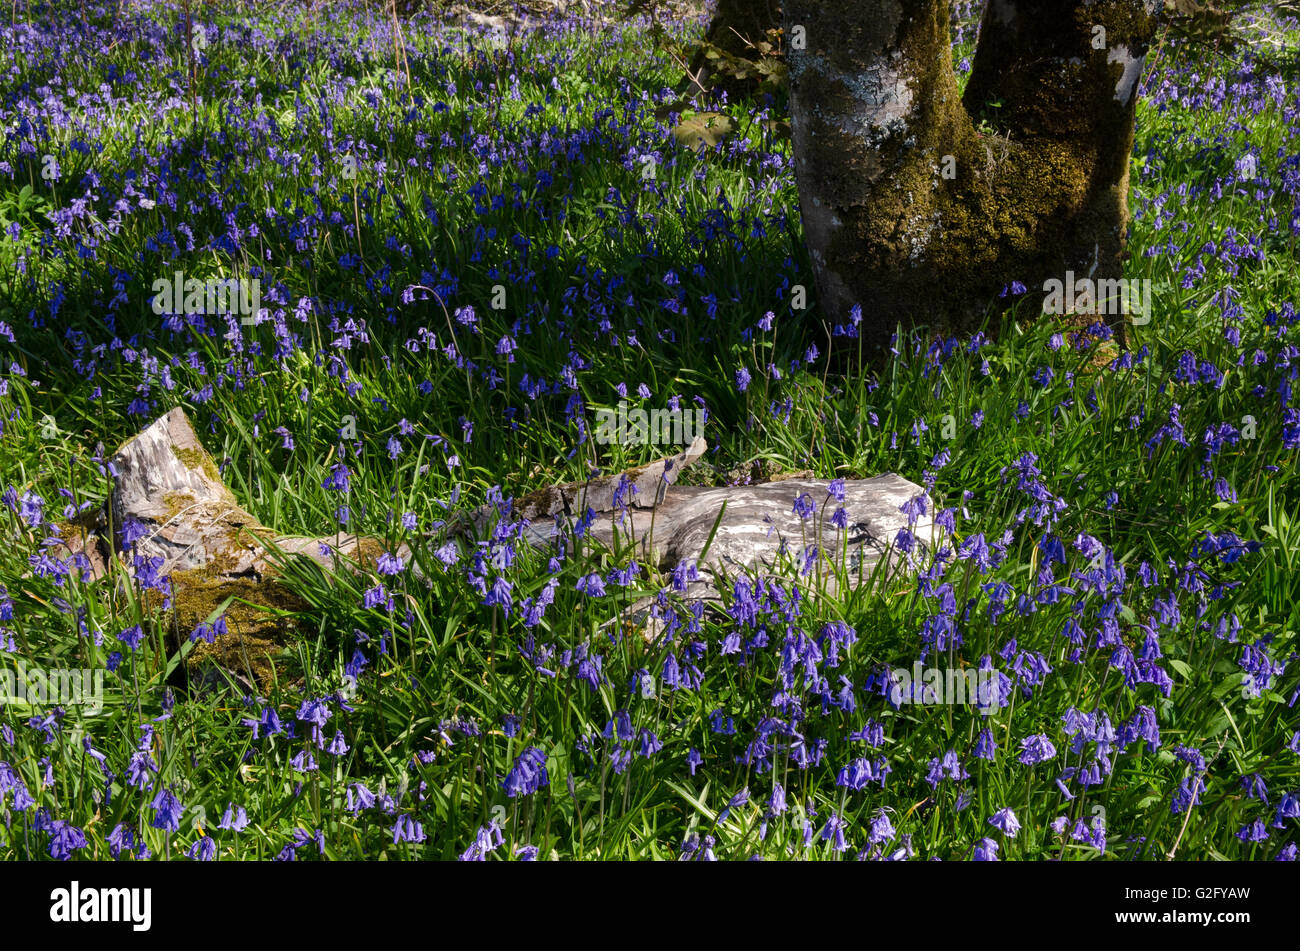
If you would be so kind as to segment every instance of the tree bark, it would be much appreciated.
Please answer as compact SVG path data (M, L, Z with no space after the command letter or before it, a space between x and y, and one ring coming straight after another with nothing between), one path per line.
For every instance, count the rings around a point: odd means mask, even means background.
M790 44L791 108L796 172L806 237L826 322L848 328L853 305L861 305L863 350L878 357L900 322L905 328L919 323L951 332L970 331L1012 282L1025 284L1029 308L1040 309L1046 280L1066 281L1068 271L1097 280L1121 279L1126 255L1128 174L1139 73L1160 12L1160 0L989 0L972 73L963 97L953 68L948 0L787 0L785 26L789 41L802 32L807 47ZM1123 315L1102 317L1122 336Z

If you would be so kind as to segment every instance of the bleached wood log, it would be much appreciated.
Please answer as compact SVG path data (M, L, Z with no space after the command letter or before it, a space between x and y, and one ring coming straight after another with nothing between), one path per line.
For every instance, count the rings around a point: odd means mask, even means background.
M280 534L260 522L240 506L220 476L214 462L198 440L184 411L178 407L161 417L124 446L110 460L116 476L109 503L114 527L119 534L132 522L146 533L134 542L136 555L163 559L157 573L168 574L209 567L223 577L273 574L273 549L291 555L304 555L325 566L333 565L335 553L360 562L378 543L350 534L314 538Z
M582 537L610 549L633 550L638 560L668 574L680 565L694 566L700 578L689 583L682 597L718 605L722 600L721 591L743 575L792 574L805 578L805 584L835 595L842 576L852 586L869 577L883 558L888 572L913 569L943 535L933 521L932 504L922 487L894 473L843 482L843 502L830 497L830 480L796 479L746 486L704 487L675 485L682 471L703 455L708 446L699 438L686 451L643 467L583 483L572 483L530 494L519 502L512 516L529 520L523 536L534 547L546 548L586 519ZM624 613L635 624L645 623L653 636L652 598L643 598ZM911 523L901 507L919 496L926 512ZM481 533L493 517L490 506L476 512L474 523ZM904 528L913 538L907 555L895 546ZM842 504L845 509L845 528L836 527L831 519ZM798 498L814 510L805 518L794 510Z
M622 550L634 546L637 559L667 573L682 564L695 566L700 578L688 584L684 597L718 604L722 590L742 574L798 572L833 593L839 569L851 580L864 577L883 558L894 558L893 546L900 529L909 528L916 545L908 566L939 540L928 498L923 515L910 525L900 507L925 493L921 487L893 473L863 480L844 480L842 503L829 497L830 480L798 479L747 486L702 487L676 485L682 472L706 453L706 442L701 438L676 455L610 476L540 490L518 499L512 515L526 520L525 540L544 548L585 517L587 542ZM129 527L132 555L152 560L157 574L171 577L178 635L183 635L232 595L242 604L229 633L197 657L212 656L229 669L243 668L260 682L268 672L269 657L283 647L284 627L267 607L290 611L307 608L277 580L279 559L303 555L329 570L349 563L372 569L382 547L378 541L352 534L320 537L281 535L239 505L179 407L152 423L111 457L114 484L107 511L78 525L62 542L68 549L100 554L90 560L94 576L107 571L108 521L112 524L114 549L121 551L122 529ZM652 600L646 597L624 612L653 636ZM486 533L494 517L493 507L483 507L462 523L462 532ZM846 508L847 528L833 526L832 516L841 503ZM805 518L795 511L795 500L805 498L815 511ZM411 564L410 551L404 544L395 552Z
M109 463L115 479L107 508L117 551L125 553L124 539L130 539L128 570L134 570L137 558L148 559L156 575L170 578L173 634L180 643L223 605L228 633L196 646L187 667L192 672L209 659L260 687L272 677L273 659L289 647L293 626L288 617L309 607L279 579L282 559L304 556L328 570L348 566L372 569L384 547L377 540L351 534L316 537L279 534L240 506L198 438L183 410L177 407L150 425L116 452ZM401 545L395 553L409 560L410 550Z

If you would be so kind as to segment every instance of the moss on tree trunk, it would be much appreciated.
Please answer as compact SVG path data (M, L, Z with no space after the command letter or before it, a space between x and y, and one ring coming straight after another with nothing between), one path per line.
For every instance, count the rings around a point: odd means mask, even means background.
M786 9L795 158L804 224L826 320L843 325L854 303L862 305L861 335L868 353L886 346L897 324L924 324L949 330L969 330L1005 287L1018 280L1030 290L1030 307L1039 306L1046 279L1065 280L1067 270L1098 279L1122 278L1127 226L1126 198L1138 79L1148 43L1154 33L1160 4L1131 0L1022 0L991 0L986 9L971 79L962 98L952 64L948 0L867 0L831 5L815 0L787 0ZM1123 316L1107 315L1104 319L1120 330Z

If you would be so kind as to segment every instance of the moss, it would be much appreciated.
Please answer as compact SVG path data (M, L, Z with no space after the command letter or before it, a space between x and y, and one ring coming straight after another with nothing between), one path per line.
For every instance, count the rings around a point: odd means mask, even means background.
M201 449L179 447L173 444L171 448L174 455L188 469L201 471L211 480L216 483L222 483L221 477L210 455Z
M557 487L547 486L523 496L515 506L516 512L532 517L549 514L555 510L563 501L563 495Z
M163 497L163 502L165 509L165 519L169 521L194 504L195 500L194 496L188 493L176 492L168 492Z
M384 552L384 548L378 540L368 537L359 538L352 557L363 569L374 570L377 565L379 556Z
M229 598L234 598L224 612L228 632L216 638L214 643L197 642L187 658L186 668L193 675L206 665L213 664L252 678L260 688L268 686L273 679L284 679L283 664L298 626L291 615L305 612L310 606L270 574L264 577L224 575L219 558L201 568L171 572L172 609L169 621L174 649L179 649L198 625L205 622Z

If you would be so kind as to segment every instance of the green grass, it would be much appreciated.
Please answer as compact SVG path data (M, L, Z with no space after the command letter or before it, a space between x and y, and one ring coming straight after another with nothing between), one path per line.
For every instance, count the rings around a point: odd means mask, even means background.
M1294 28L1268 26L1281 50L1241 65L1194 49L1161 48L1139 109L1130 277L1154 282L1155 318L1130 330L1134 359L1014 308L996 341L913 337L879 376L828 371L813 278L800 238L789 147L752 102L725 106L742 131L714 155L681 151L654 114L680 73L640 24L609 35L555 30L520 40L510 53L443 54L419 20L407 24L400 64L383 13L312 17L292 8L218 17L192 85L172 13L151 6L90 37L48 11L33 21L68 47L3 45L0 72L11 76L0 120L35 125L0 147L0 214L17 225L0 243L0 351L0 486L45 500L41 523L2 507L0 637L29 667L100 669L119 651L100 714L69 706L49 741L19 705L0 707L0 756L35 800L0 828L0 858L53 855L51 818L83 830L77 857L108 858L114 828L127 828L157 856L178 856L209 835L220 858L315 857L319 829L325 858L456 859L495 820L505 841L492 858L534 845L542 858L676 858L699 835L716 858L846 858L865 848L878 816L893 823L882 850L961 859L990 836L1004 858L1272 858L1297 837L1291 817L1256 844L1237 834L1300 788L1293 651L1300 614L1300 510L1293 401L1278 394L1295 372L1297 137ZM579 593L579 578L627 565L629 554L574 548L555 566L547 553L484 542L484 570L439 561L450 515L492 499L647 462L661 449L594 446L576 422L620 401L619 383L638 406L707 405L710 454L683 479L713 485L756 458L834 479L892 471L929 484L933 510L955 509L956 543L1003 540L988 571L961 558L930 586L909 573L875 577L833 598L791 571L777 583L802 595L796 612L770 599L750 627L715 616L654 644L617 624L621 607L668 584L649 568L600 599ZM310 604L283 681L254 699L230 688L163 696L181 660L124 571L94 585L32 568L64 505L100 504L111 486L100 462L151 419L183 405L242 506L286 534L356 531L409 546L427 581L286 568L289 585ZM887 704L877 679L890 668L911 668L949 594L964 643L929 654L938 667L976 667L986 655L1017 684L1010 703L988 716L969 706ZM150 309L152 280L173 273L259 276L270 318L253 328L168 330ZM1111 751L1096 786L1057 776L1096 761L1097 744L1072 752L1062 722L1069 709L1105 712L1115 728L1150 708L1162 740ZM1129 684L1093 640L1107 619L1135 654L1153 627L1171 689ZM246 722L272 709L287 726L309 698L330 698L325 743L339 730L348 751L328 754L305 734L255 737ZM511 799L502 781L527 747L544 750L549 786ZM1093 559L1070 545L1082 533L1099 540L1126 578L1114 591L1077 577ZM840 770L862 756L889 764L887 781L855 790L836 785ZM1170 804L1196 769L1174 751L1186 745L1205 755L1201 803L1176 813ZM1192 552L1209 532L1261 543L1232 562ZM1243 690L1245 644L1280 667L1259 692ZM1013 467L1029 453L1040 474L1027 482L1060 510L1037 517ZM155 827L155 795L166 786L187 807L176 830ZM1220 184L1248 147L1257 153L1260 188ZM970 779L927 782L930 762L955 749ZM1021 740L1045 733L1058 755L1034 767L1018 762ZM661 676L669 654L682 669L694 652L699 684L673 691ZM1178 378L1185 353L1219 367L1222 385ZM1241 431L1203 470L1206 428L1226 423ZM155 767L146 790L129 782L128 762L143 743ZM564 653L601 658L600 689L590 690ZM519 607L554 581L553 602L531 628ZM1063 540L1068 564L1041 578L1047 534ZM470 576L508 583L512 608L490 604ZM825 626L836 621L857 635L832 664ZM242 833L215 827L229 802L248 810ZM760 765L742 762L761 727L775 747ZM1176 405L1185 436L1149 445ZM399 815L419 821L425 841L394 842ZM847 850L820 835L832 811L844 818ZM1280 75L1282 95L1252 112L1265 75ZM1010 837L987 822L1009 806L1025 828ZM130 181L155 207L112 208ZM1076 661L1063 631L1074 618L1089 638ZM1105 850L1069 833L1101 818ZM1268 805L1243 795L1242 775L1266 780ZM1001 618L988 615L995 583L1014 589ZM117 83L103 112L74 96ZM58 228L94 174L87 213ZM340 461L351 470L346 493L323 487ZM998 744L991 761L971 755L984 728ZM242 231L237 248L208 247L232 222ZM600 736L626 710L635 738ZM874 720L882 729L878 749L850 736ZM66 110L31 111L43 84ZM381 797L376 808L353 809L357 783ZM789 810L766 816L775 784L789 796ZM1035 656L1053 670L1038 684L1022 673ZM148 635L135 651L116 637L136 624ZM812 308L792 313L792 286L807 287ZM42 155L58 155L59 180L41 179ZM367 663L355 686L343 674L358 650ZM108 784L80 739L107 755ZM713 729L714 710L734 720L734 734ZM1244 90L1213 101L1216 78ZM1258 257L1220 251L1255 240ZM1017 595L1044 598L1022 616ZM737 631L745 650L722 653Z

